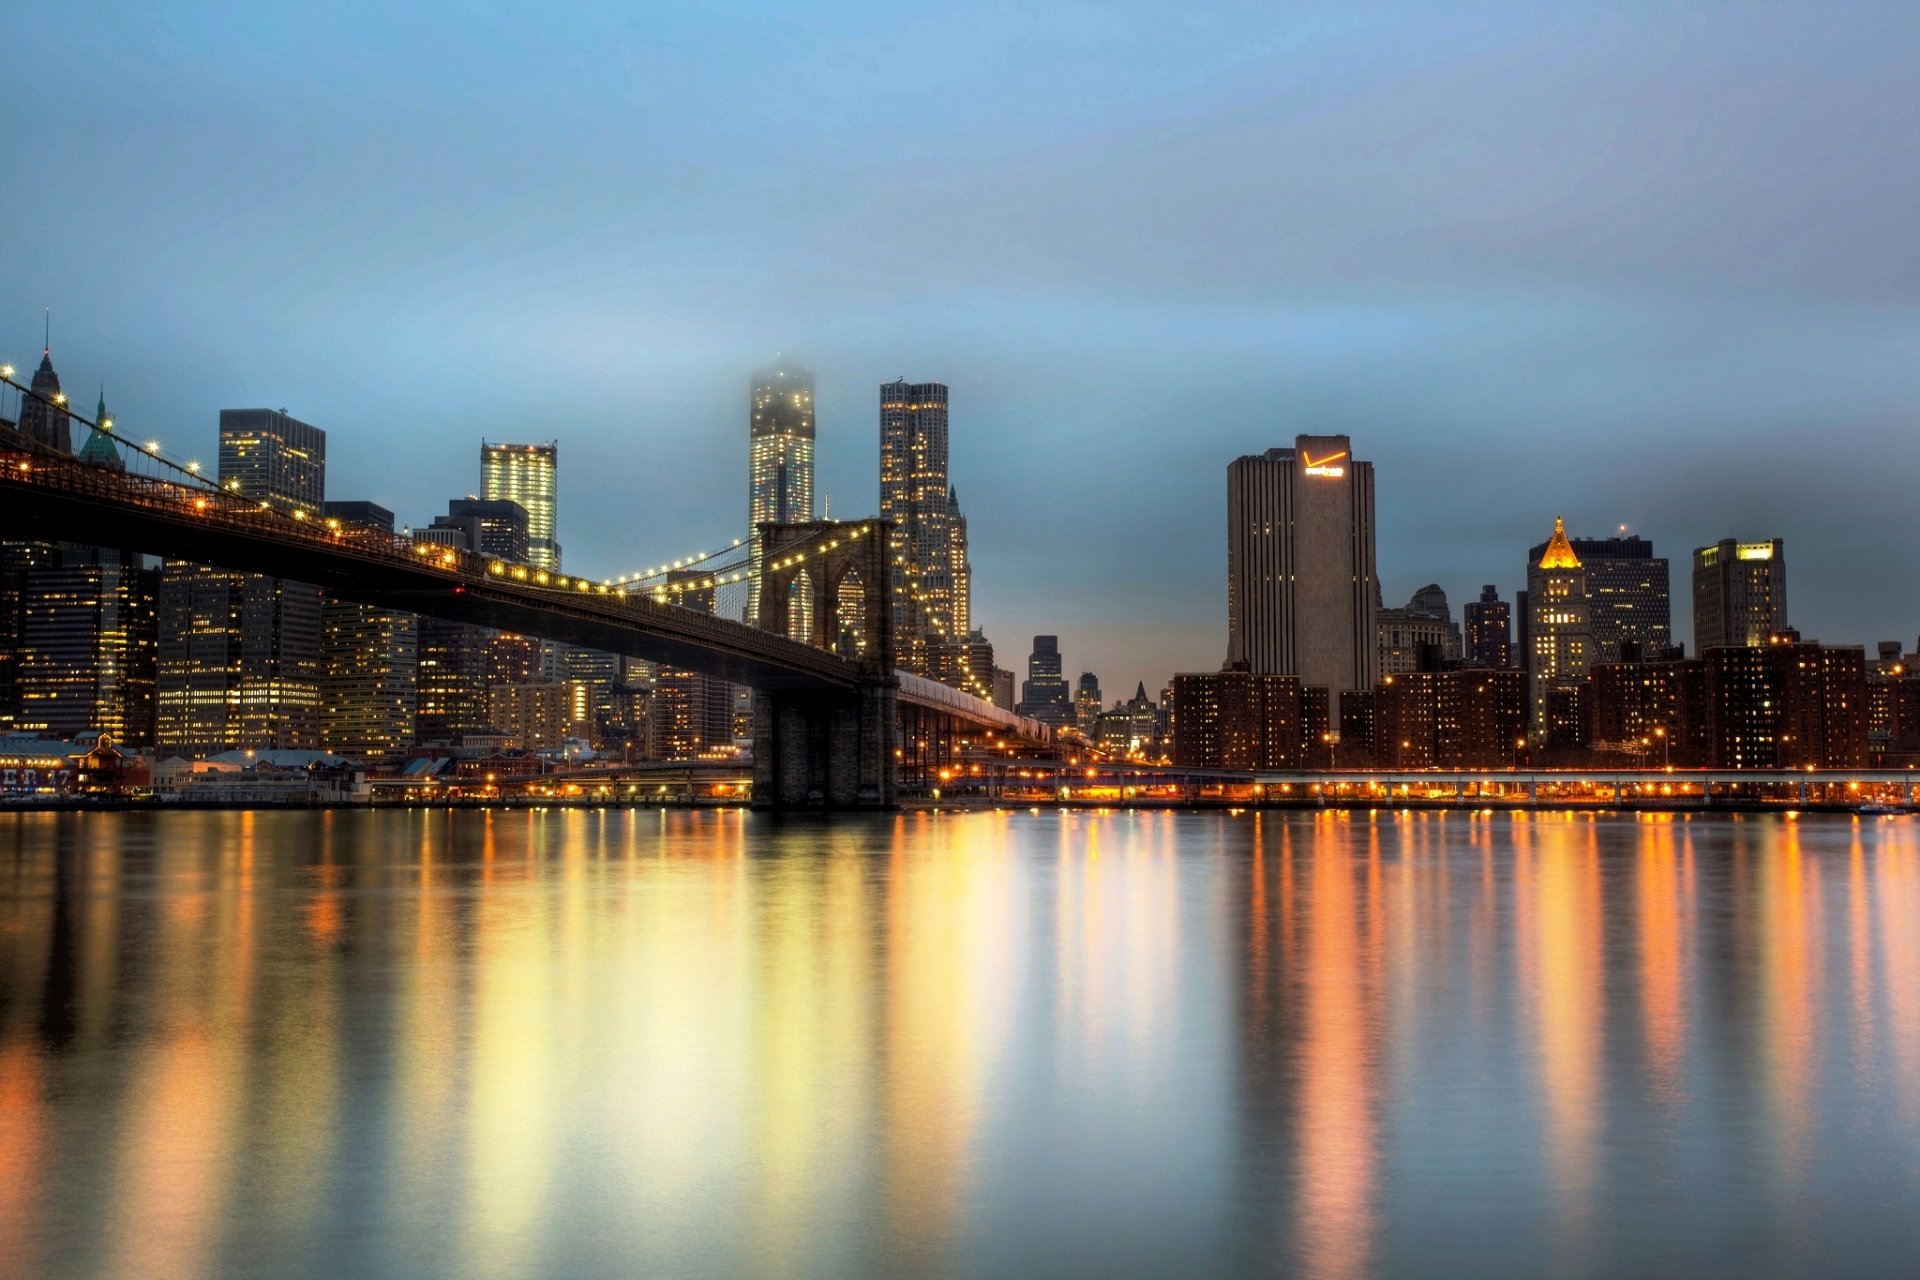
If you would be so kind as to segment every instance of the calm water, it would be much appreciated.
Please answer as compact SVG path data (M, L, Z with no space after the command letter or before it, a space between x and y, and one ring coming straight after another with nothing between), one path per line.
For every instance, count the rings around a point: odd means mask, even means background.
M1433 816L981 814L784 823L738 813L6 815L0 818L0 1276L436 1276L1913 1275L1920 1272L1920 821Z

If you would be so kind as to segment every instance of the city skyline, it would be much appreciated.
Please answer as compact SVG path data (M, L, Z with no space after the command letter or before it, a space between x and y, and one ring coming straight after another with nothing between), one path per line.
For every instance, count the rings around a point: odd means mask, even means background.
M1621 525L1611 530L1578 531L1569 523L1568 537L1582 547L1607 542L1634 544L1649 540L1667 551L1662 560L1679 559L1681 580L1677 585L1672 582L1670 569L1669 592L1679 592L1683 604L1672 613L1671 632L1674 642L1683 645L1690 654L1698 651L1694 630L1694 613L1691 602L1692 582L1688 577L1694 553L1727 542L1755 541L1778 543L1785 541L1766 529L1737 531L1733 537L1719 536L1677 551L1672 550L1677 545L1656 534L1650 540L1644 530ZM1103 669L1125 673L1125 679L1102 676L1117 688L1132 683L1153 683L1168 678L1172 670L1160 670L1141 657L1116 645L1101 643L1100 637L1090 632L1084 637L1062 629L1062 653L1080 655L1090 652L1107 655L1099 659L1076 656L1072 660L1077 667L1099 673ZM1920 630L1920 614L1915 614L1903 629L1889 629L1873 634L1849 634L1828 626L1814 616L1812 621L1807 621L1815 606L1803 603L1808 597L1831 600L1833 592L1820 590L1822 583L1806 581L1811 576L1804 568L1795 578L1795 607L1793 625L1810 638L1828 643L1864 645L1870 649L1876 644L1896 640L1905 646ZM195 450L191 433L176 433L176 442L154 441L164 446L163 455L199 464L206 457L217 458L220 452L218 421L209 447ZM1517 593L1523 598L1526 588L1526 566L1542 547L1536 543L1531 553L1519 547L1513 551L1522 570L1513 576L1513 585L1509 585L1505 567L1490 563L1484 567L1505 595L1511 597ZM411 508L400 513L399 523L416 530L425 530L435 518L444 519L444 514L429 509L416 518ZM1420 575L1405 573L1395 564L1382 561L1377 566L1378 582L1413 580ZM139 422L123 422L117 408L113 418L116 434L132 440L148 434ZM1025 626L1025 619L1013 620L986 615L984 623L992 631L1005 631L1014 635ZM269 418L298 417L285 410L239 410L224 408L216 411L216 416L246 413ZM483 456L492 451L524 452L536 448L529 445L502 445L482 437L481 441ZM462 488L459 477L449 473L445 478L427 481L427 486L443 492ZM91 433L76 425L70 451L78 456ZM555 521L555 551L565 539L569 525L564 521ZM1224 584L1226 575L1221 575L1223 582L1220 598L1221 619L1226 617L1228 592ZM0 414L10 415L21 411L21 404L8 401L0 410ZM1182 638L1185 647L1179 652L1193 652L1200 641L1189 635ZM1043 625L1062 613L1057 610L1052 614L1038 613L1034 616ZM600 573L588 567L586 576L612 578L619 576L617 572ZM1889 617L1897 613L1898 605L1890 604L1875 610ZM981 608L976 605L973 610L974 626L983 625ZM1201 659L1189 664L1187 669L1205 670L1209 663ZM483 457L480 485L474 487L475 492L486 487L486 468ZM555 440L537 447L543 451L550 451L563 441ZM332 470L338 473L345 469L339 465L344 459L330 460ZM1216 554L1222 563L1226 558L1225 538ZM1231 661L1224 644L1216 661ZM725 540L710 539L701 547L724 545ZM1862 612L1858 598L1848 597L1856 612ZM741 461L750 464L750 450L742 451ZM61 416L63 421L73 405L70 398ZM689 553L695 549L691 540L680 549ZM41 363L45 364L52 358L48 352L42 352ZM1469 577L1480 571L1470 566L1465 571ZM990 542L1014 541L1004 536L994 538ZM1197 624L1188 626L1187 631L1205 630ZM1438 514L1444 519L1453 514L1442 509ZM989 589L995 566L989 566ZM814 374L808 369L804 374L810 382ZM1897 592L1881 592L1890 600ZM420 487L409 480L408 490ZM1385 512L1375 523L1385 523ZM1819 534L1808 535L1819 542ZM1460 590L1465 599L1465 588L1451 588ZM866 429L871 440L871 424ZM385 478L389 486L393 478L389 476ZM1516 627L1522 620L1516 615ZM635 567L630 565L627 572L633 572ZM57 363L53 374L59 375ZM851 514L841 518L858 518Z
M557 14L542 29L556 56L526 60L523 28L505 14L460 14L458 42L424 58L435 18L396 31L386 14L22 13L9 32L36 77L8 82L7 170L77 194L113 172L115 197L70 218L55 199L20 207L0 357L30 371L52 305L54 357L75 400L90 405L100 382L128 427L211 456L212 422L224 406L278 405L335 433L339 490L419 520L444 508L440 461L485 439L566 439L568 556L583 571L613 575L737 535L740 380L778 350L804 349L817 374L818 486L846 514L874 512L871 387L903 373L951 384L966 419L951 462L970 520L978 615L1000 636L1058 632L1073 659L1119 689L1220 659L1204 620L1222 612L1217 463L1306 433L1351 434L1379 464L1379 570L1389 602L1434 581L1460 602L1491 580L1510 598L1543 522L1558 511L1578 538L1629 526L1676 555L1723 538L1784 537L1795 549L1797 614L1824 638L1911 638L1920 567L1867 568L1825 524L1837 500L1871 521L1856 535L1886 541L1920 468L1915 452L1916 134L1887 126L1911 95L1900 52L1920 42L1920 11L1867 3L1835 17L1490 5L1441 15L1341 6L1285 22L1115 6L1095 25L1045 13L949 18L821 12L798 40L790 19L761 13ZM1103 520L1059 499L1066 477L1084 495L1154 495L1151 520L1119 505ZM1805 451L1837 435L1873 467L1809 471ZM921 74L911 95L892 92L884 52L911 50ZM90 89L70 102L26 90L62 78ZM262 102L254 68L295 67ZM769 88L808 84L808 111Z

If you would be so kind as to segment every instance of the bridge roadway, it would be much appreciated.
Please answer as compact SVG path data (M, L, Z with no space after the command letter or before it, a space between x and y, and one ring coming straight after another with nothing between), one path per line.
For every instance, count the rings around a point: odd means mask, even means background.
M860 663L788 637L600 583L414 540L373 527L297 516L221 491L123 472L48 452L0 428L0 536L123 548L314 584L340 599L519 633L643 659L763 690L851 690L859 684ZM1046 727L936 682L901 671L898 702L1042 743L1051 737Z

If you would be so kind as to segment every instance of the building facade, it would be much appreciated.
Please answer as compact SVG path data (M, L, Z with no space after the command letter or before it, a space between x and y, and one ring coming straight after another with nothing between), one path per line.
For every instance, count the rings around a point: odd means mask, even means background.
M1596 661L1614 662L1662 656L1672 645L1669 562L1653 554L1653 543L1637 535L1603 538L1571 538L1567 541L1585 570ZM1538 561L1548 547L1544 542L1530 550L1529 561Z
M320 750L324 628L321 592L312 585L181 562L168 562L161 570L157 740L161 749L184 755L206 755L234 749ZM223 410L220 415L218 484L233 494L277 508L319 517L324 511L325 432L277 410Z
M895 637L900 667L956 684L957 664L949 654L966 636L960 619L970 618L970 604L956 599L953 517L958 505L949 477L948 386L938 383L914 384L899 380L880 387L880 517L893 523L890 546L896 614Z
M50 548L45 559L24 569L17 731L74 739L89 731L107 733L115 743L144 747L155 743L159 573L132 553L63 544Z
M1711 547L1697 548L1693 554L1693 608L1695 651L1703 654L1710 648L1726 646L1759 646L1788 629L1784 541L1776 538L1754 543L1725 538Z
M1258 674L1298 675L1304 685L1327 687L1337 697L1351 690L1370 690L1379 678L1374 541L1374 477L1371 463L1354 460L1348 436L1300 436L1292 447L1239 458L1228 467L1228 662Z
M1028 677L1022 684L1022 696L1015 713L1052 725L1062 727L1076 723L1070 688L1064 677L1057 635L1035 635L1028 665Z
M1484 669L1499 669L1512 665L1512 648L1513 642L1511 606L1500 599L1495 585L1486 584L1477 601L1467 603L1463 608L1465 624L1464 657L1469 666Z
M1563 520L1556 518L1553 536L1528 563L1528 618L1527 633L1530 687L1529 731L1537 742L1549 739L1550 720L1563 727L1555 737L1564 737L1565 714L1549 717L1553 691L1581 688L1595 657L1591 617L1584 566L1565 536Z
M557 537L557 441L544 444L515 444L482 442L483 497L489 501L513 501L526 512L528 533L527 563L538 568L557 570L561 567L561 547Z
M1379 638L1379 670L1383 676L1419 671L1434 671L1458 662L1461 656L1462 640L1460 629L1453 621L1445 593L1437 584L1430 584L1416 593L1405 607L1377 610L1376 627Z
M764 523L795 523L815 520L814 450L816 429L813 374L806 367L783 361L753 375L749 411L749 513L748 520L750 559L748 622L757 625L763 552L758 526Z
M322 749L347 759L376 760L401 755L414 744L417 722L418 618L408 612L326 598L322 607L322 697L320 723ZM326 518L391 532L395 525L392 511L367 501L326 502L323 508Z

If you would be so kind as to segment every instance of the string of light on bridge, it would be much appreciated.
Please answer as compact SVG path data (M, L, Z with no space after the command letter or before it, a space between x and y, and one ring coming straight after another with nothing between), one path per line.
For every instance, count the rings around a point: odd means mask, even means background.
M74 407L66 393L58 392L49 397L34 391L31 386L17 381L16 367L10 363L0 363L0 382L20 392L23 397L44 404L91 431L107 438L117 452L122 450L146 459L178 473L188 482L203 486L211 483L202 475L202 464L196 459L184 459L165 453L159 441L151 439L142 443L132 441L115 433L116 420L110 415L96 421Z
M723 549L711 552L704 551L657 566L608 579L602 579L603 584L610 586L643 583L650 579L663 577L673 572L696 566L706 561L728 555L745 544L745 539L735 538Z

